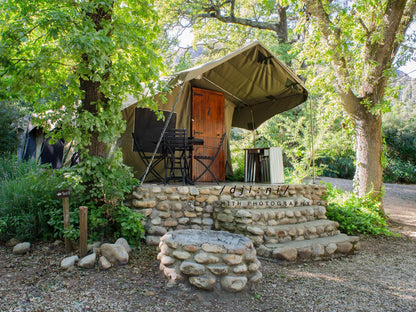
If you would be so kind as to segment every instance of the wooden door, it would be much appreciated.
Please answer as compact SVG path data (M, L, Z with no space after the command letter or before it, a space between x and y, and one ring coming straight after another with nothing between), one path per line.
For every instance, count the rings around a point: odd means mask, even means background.
M220 144L221 137L225 131L224 118L224 95L218 92L196 88L192 88L192 119L191 126L192 136L196 138L200 138L204 140L203 146L195 146L194 155L211 156L215 155ZM210 168L220 182L225 180L225 153L223 145L217 158ZM199 162L192 160L192 178L195 179L203 172L204 168ZM209 172L207 172L197 181L213 182L214 180Z

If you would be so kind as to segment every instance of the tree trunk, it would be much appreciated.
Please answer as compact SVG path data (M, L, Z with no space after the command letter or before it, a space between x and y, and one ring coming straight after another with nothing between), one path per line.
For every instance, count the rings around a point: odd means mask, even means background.
M83 91L84 97L82 100L81 110L88 111L94 115L98 114L97 103L99 102L103 105L104 109L109 100L103 93L101 90L101 82L93 79L95 73L93 72L87 77L80 76L80 90ZM91 19L97 32L103 30L102 22L106 20L110 22L112 15L112 6L106 7L103 5L99 5L94 11L86 13L86 16ZM107 158L107 147L105 143L102 142L98 139L99 133L96 129L91 135L90 144L88 147L88 155L93 156ZM82 54L82 61L84 68L91 68L90 63L91 64L90 56L87 54ZM107 66L106 71L101 76L101 81L106 81L109 77L109 70L111 65L111 61ZM111 28L106 35L110 36L111 32Z
M360 105L360 116L355 119L356 155L356 170L354 180L354 191L360 198L373 189L373 198L381 200L382 180L382 166L381 162L382 154L382 120L381 115L376 115L372 114L362 105Z
M84 92L84 97L82 101L82 105L81 110L85 110L95 115L98 113L96 103L100 101L105 104L108 100L105 97L100 90L101 83L95 82L90 79L84 79L80 78L80 89ZM88 147L88 155L92 156L102 157L107 158L107 147L104 143L99 141L98 138L99 133L95 130L91 135L90 144ZM84 61L88 63L88 57L84 55Z

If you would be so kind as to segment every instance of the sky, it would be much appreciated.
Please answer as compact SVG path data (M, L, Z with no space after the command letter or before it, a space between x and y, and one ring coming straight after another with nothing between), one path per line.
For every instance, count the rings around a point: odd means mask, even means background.
M416 62L412 61L406 64L406 66L400 67L399 70L402 71L410 76L410 77L415 78L416 78Z
M403 72L407 74L412 78L416 78L416 62L414 61L409 61L406 65L399 68L398 69ZM181 46L185 47L191 45L192 45L193 37L194 37L190 29L186 29L183 34L179 37L179 40L181 44Z

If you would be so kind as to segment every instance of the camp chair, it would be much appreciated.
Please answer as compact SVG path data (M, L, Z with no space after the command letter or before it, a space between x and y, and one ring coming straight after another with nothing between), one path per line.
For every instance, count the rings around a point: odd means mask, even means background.
M205 168L201 174L197 177L195 178L193 182L195 182L199 179L207 172L209 172L214 179L217 184L219 184L219 182L217 178L214 173L210 169L213 164L217 158L221 150L224 143L225 137L225 132L221 137L220 142L217 148L216 152L213 156L195 155L194 154L193 159L197 161Z
M182 181L182 184L188 183L192 183L189 176L189 160L190 146L188 143L188 129L166 129L165 133L162 140L162 146L165 168L165 175L164 184L168 183L171 180L177 180ZM179 176L177 176L177 171L181 172Z
M133 150L137 152L145 165L147 167L152 157L152 153L145 150L147 149L143 146L143 142L141 142L140 137L134 133L132 133L134 147L133 145ZM158 153L156 153L152 163L149 169L149 173L151 173L154 177L156 181L162 181L164 180L162 176L157 172L156 167L164 158L162 153L159 150ZM144 173L140 176L140 180L144 177Z

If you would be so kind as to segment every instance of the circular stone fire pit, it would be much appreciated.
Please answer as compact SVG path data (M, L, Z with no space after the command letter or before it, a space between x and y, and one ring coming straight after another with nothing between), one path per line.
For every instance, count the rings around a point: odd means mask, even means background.
M256 256L256 251L250 239L241 235L221 231L185 229L173 231L166 234L161 238L159 246L160 250L158 257L160 261L160 268L168 279L170 284L175 284L182 280L191 284L199 288L207 290L220 289L232 292L240 291L258 280L263 276L259 270L260 262Z

